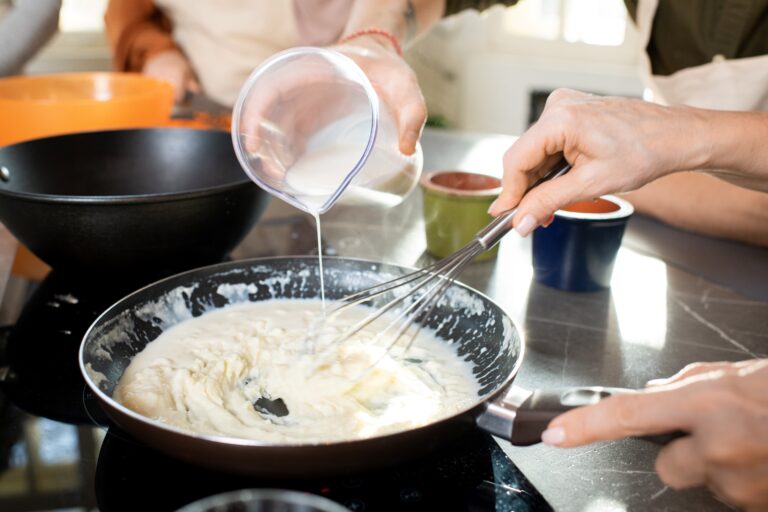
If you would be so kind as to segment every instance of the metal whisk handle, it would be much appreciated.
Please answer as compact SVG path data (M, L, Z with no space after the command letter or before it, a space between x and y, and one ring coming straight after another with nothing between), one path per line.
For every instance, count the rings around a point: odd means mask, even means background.
M499 215L476 235L476 241L486 250L491 248L505 235L513 228L512 220L518 209L515 207ZM531 190L544 182L561 176L565 174L571 169L571 165L563 157L552 167L550 171L536 181L526 190L526 194Z

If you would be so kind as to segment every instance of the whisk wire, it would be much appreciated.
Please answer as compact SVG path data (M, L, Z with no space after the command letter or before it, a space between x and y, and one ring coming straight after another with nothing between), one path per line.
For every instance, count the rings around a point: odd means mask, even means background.
M367 297L359 297L355 300L354 295L344 299L346 302L330 313L334 315L351 306L360 304L379 296L395 288L399 288L406 284L416 281L421 280L410 289L407 293L401 294L380 307L373 313L360 321L342 334L336 341L340 342L345 341L401 303L407 298L412 296L435 279L445 277L440 272L450 271L449 267L453 266L456 260L462 259L467 255L471 254L474 243L470 243L455 254L455 258L441 260L436 264L381 284L368 289ZM410 305L398 314L383 331L377 334L374 343L378 342L383 334L389 331L392 325L396 324L415 307L418 305L424 292L413 300ZM401 280L399 284L389 284ZM433 267L430 271L425 269ZM408 278L403 281L403 277Z
M428 304L430 308L419 316L414 318L414 321L407 326L409 327L415 323L417 327L411 335L405 347L402 352L403 357L409 351L413 344L419 331L418 326L425 325L439 303L439 299L443 296L446 290L453 285L455 281L465 268L483 249L479 244L474 244L473 251L466 256L459 260L457 265L453 268L447 278L442 280L440 288L423 302L422 313ZM399 342L400 336L406 332L407 328L395 340L393 346Z
M412 284L410 288L395 297L371 314L356 324L334 341L341 342L348 339L407 299L411 300L383 330L377 333L371 343L379 344L384 335L396 329L394 336L380 357L362 373L360 379L392 352L410 328L415 327L399 357L404 356L412 346L421 326L425 325L439 303L440 299L464 269L478 254L493 247L507 233L512 229L512 220L516 212L514 208L499 215L480 231L472 241L451 255L421 269L352 294L342 299L344 303L332 311L327 317L332 317L349 307L370 301L390 291ZM561 176L569 171L572 166L562 157L552 168L529 187L526 193L543 182Z
M437 274L427 281L433 285L417 297L387 325L385 329L376 334L372 343L377 344L393 326L399 326L394 335L382 354L366 369L365 373L380 363L383 358L390 354L410 328L415 327L400 357L404 357L412 345L421 327L431 315L445 291L449 287L453 284L464 268L483 249L481 245L473 241L452 256L446 267L451 266L445 274Z

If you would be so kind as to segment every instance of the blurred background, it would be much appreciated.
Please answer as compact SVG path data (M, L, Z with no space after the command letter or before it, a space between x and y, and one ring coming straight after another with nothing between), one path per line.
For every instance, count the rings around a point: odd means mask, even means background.
M471 11L446 19L434 30L407 50L407 59L417 71L430 111L430 125L473 131L519 134L537 117L549 92L557 87L570 87L593 92L629 96L642 96L642 86L637 70L638 56L635 31L622 0L522 0L513 8L494 7L483 14ZM29 62L25 70L28 74L111 69L109 48L105 39L103 17L107 0L63 0L58 33L41 53Z

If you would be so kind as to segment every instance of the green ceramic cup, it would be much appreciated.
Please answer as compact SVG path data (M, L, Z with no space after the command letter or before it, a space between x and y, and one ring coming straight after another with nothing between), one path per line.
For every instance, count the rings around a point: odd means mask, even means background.
M461 171L436 171L424 175L420 181L423 197L423 211L425 222L427 250L431 255L440 258L448 256L470 242L476 234L493 219L486 211L501 191L501 179L485 175ZM491 250L483 253L474 260L487 260L496 257L498 245Z

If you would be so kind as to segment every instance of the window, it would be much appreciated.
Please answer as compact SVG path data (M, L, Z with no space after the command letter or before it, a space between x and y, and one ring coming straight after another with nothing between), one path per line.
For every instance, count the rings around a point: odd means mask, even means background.
M104 25L103 18L107 3L107 0L62 0L62 6L60 10L59 23L60 32L102 32Z
M515 36L549 40L559 40L571 43L584 43L593 45L618 46L624 42L627 24L627 16L623 2L619 0L521 0L519 4L504 13L503 26L506 32Z
M488 17L492 27L490 42L494 50L530 57L540 57L577 62L604 63L612 65L635 66L639 56L637 36L622 0L521 0L517 5L491 13Z

